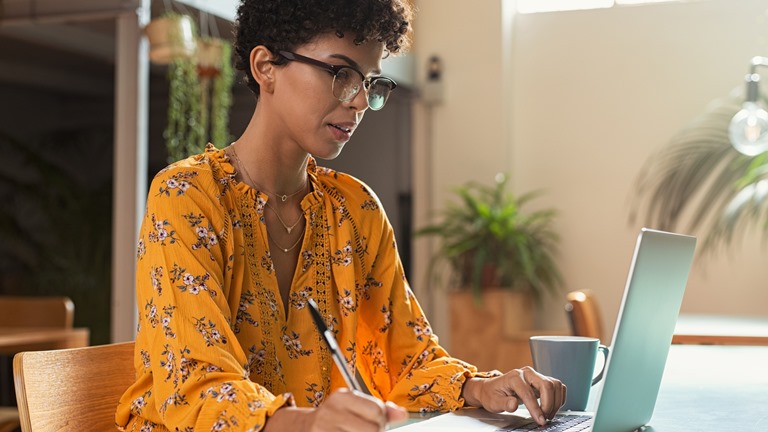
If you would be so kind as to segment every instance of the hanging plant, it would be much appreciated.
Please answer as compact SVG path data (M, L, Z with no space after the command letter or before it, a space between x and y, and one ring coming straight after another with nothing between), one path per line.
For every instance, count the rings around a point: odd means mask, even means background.
M232 103L231 89L234 81L234 72L231 59L232 47L228 42L221 39L211 39L209 45L213 47L211 57L207 63L200 62L198 69L203 83L212 83L210 97L210 133L211 141L215 146L220 147L228 145L231 140L229 132L229 113ZM208 88L203 88L205 93L206 97Z
M146 29L154 53L151 57L155 63L168 64L168 76L169 88L167 122L164 134L169 163L203 152L206 143L210 142L219 147L227 145L230 140L228 125L230 108L232 103L231 90L234 79L230 41L211 37L196 38L197 29L189 16L171 12L152 22ZM201 17L203 29L207 29L207 15Z
M198 62L197 69L201 84L202 104L205 109L202 115L202 123L205 130L210 132L210 140L216 147L222 147L228 144L230 140L228 125L229 121L229 110L232 103L231 90L234 79L234 72L231 62L231 47L228 42L219 38L204 38L199 41L197 54Z
M164 134L169 163L182 159L189 155L202 152L205 145L205 129L202 119L203 108L201 97L201 87L194 59L176 58L169 66L168 72L169 90L167 124Z
M150 43L150 60L156 64L167 65L180 58L190 58L194 55L196 47L195 30L194 22L189 16L171 12L158 18L154 19L146 26L145 31Z
M146 32L150 40L150 59L157 64L168 64L167 76L169 87L167 122L164 134L169 163L182 159L191 154L202 152L205 144L205 129L202 122L203 107L200 99L201 89L196 65L197 59L196 52L197 48L196 27L190 16L173 12L169 12L153 21L147 26Z

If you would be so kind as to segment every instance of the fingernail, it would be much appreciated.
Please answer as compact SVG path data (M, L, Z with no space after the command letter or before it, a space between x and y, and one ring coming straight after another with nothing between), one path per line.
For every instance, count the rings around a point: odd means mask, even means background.
M537 416L537 422L542 425L546 424L546 420L544 416L540 414L538 415Z

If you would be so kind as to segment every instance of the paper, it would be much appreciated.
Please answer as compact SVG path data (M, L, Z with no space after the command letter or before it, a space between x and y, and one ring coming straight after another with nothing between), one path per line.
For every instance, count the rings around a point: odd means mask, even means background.
M477 431L495 431L500 428L504 428L526 423L529 416L528 411L521 409L512 414L508 413L494 414L481 409L464 409L445 414L426 420L393 429L398 432L454 431L472 432Z

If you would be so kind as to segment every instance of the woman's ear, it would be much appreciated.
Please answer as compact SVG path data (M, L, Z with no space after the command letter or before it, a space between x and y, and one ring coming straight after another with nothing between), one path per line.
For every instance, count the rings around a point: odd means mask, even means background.
M271 51L263 45L260 45L253 48L250 54L250 70L253 77L260 87L260 92L271 92L274 87L274 77L275 65L272 63L273 55Z

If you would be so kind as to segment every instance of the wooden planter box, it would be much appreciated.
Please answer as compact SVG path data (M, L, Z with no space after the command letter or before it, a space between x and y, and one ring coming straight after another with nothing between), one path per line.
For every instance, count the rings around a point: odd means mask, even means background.
M484 290L481 304L477 302L468 290L458 291L449 293L450 332L451 341L450 354L475 365L482 370L505 369L521 366L517 360L507 359L510 349L503 349L502 345L521 340L521 335L526 335L522 338L527 344L527 335L532 334L534 305L529 294L507 290L502 288ZM521 350L523 356L529 356L529 351L519 343L515 343L515 350Z

